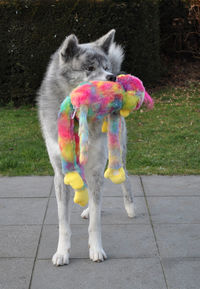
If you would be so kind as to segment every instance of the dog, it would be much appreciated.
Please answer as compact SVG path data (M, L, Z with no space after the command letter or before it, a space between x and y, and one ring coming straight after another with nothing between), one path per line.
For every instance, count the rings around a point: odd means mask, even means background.
M48 67L37 96L38 112L42 131L50 161L54 171L54 183L58 209L59 235L57 250L52 259L53 264L57 266L63 265L69 263L69 253L71 244L70 240L71 236L70 221L70 187L64 185L59 146L58 141L57 118L60 105L66 96L81 82L93 80L107 80L114 81L116 76L120 71L121 65L124 58L124 53L122 47L114 42L115 30L113 29L94 42L83 44L79 44L77 37L73 34L67 37L55 53L51 57ZM107 160L107 142L106 135L101 132L102 121L89 124L89 150L88 161L85 167L85 175L88 186L89 196L89 207L85 209L81 215L82 218L89 218L89 226L88 230L89 236L89 255L90 259L96 262L100 262L106 259L107 257L102 245L101 230L101 204L102 198L101 194L103 183L103 175ZM135 211L133 199L133 195L130 182L126 170L126 181L121 185L123 193L125 208L130 218L135 217ZM123 152L123 162L125 168L126 154L126 128L124 119L122 117L122 131L121 144Z

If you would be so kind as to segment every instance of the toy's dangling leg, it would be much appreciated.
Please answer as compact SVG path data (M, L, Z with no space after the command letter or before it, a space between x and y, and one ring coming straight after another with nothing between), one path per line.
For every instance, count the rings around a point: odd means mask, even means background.
M114 183L119 184L125 181L126 177L125 176L125 172L122 165L122 157L120 144L121 126L121 119L119 115L117 114L110 114L108 117L108 146L109 160L108 167L104 174L104 178L108 178Z
M82 187L79 189L75 190L74 202L80 204L78 205L85 206L88 202L88 192L86 182L85 180L84 169L83 165L87 162L88 156L88 131L87 116L88 108L84 106L80 108L79 121L79 126L78 135L75 135L77 140L76 144L78 149L77 150L77 170L79 170L79 173L84 183ZM79 155L78 153L79 150Z
M64 181L65 185L70 185L75 191L84 189L85 185L84 181L79 172L80 171L79 167L76 162L76 142L74 128L74 119L72 118L73 108L71 104L70 98L67 98L62 104L58 119L58 141L61 153L62 167L63 172L65 176ZM85 201L80 203L80 205L85 206L87 203L87 199L85 196L84 199Z
M88 136L89 136L87 118L88 109L86 106L82 106L80 107L79 124L79 132L80 150L80 154L79 158L80 164L85 165L88 159Z
M108 130L108 118L106 117L105 116L102 124L102 129L101 129L103 133L106 133Z

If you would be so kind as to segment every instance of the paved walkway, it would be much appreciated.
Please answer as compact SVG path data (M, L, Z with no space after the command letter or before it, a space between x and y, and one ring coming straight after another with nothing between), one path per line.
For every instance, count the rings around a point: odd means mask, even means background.
M200 289L200 176L175 176L171 177L163 176L132 176L131 179L135 194L135 200L137 207L137 216L134 220L128 218L124 209L120 190L120 186L114 185L107 182L104 189L104 194L102 218L103 244L109 259L102 263L94 263L88 259L87 236L88 221L80 218L81 208L74 205L71 218L72 228L72 247L70 265L61 267L54 267L51 262L51 257L56 248L57 238L58 233L56 204L53 189L53 177L24 177L0 178L0 289L130 289Z

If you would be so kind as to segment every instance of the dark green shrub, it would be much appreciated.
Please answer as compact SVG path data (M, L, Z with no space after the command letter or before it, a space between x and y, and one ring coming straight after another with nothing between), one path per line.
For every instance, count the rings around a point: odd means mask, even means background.
M2 31L1 54L2 61L1 68L1 92L0 105L12 102L16 105L27 104L34 104L36 92L40 84L51 54L56 50L66 36L72 33L76 34L81 42L85 42L96 39L113 28L117 29L116 40L124 46L126 53L126 58L124 64L123 69L142 78L145 84L149 83L153 83L159 78L160 70L159 47L159 8L156 0L131 0L127 1L117 0L98 1L86 0L46 1L42 0L22 1L1 1L0 6L0 15Z
M160 7L160 16L161 46L161 51L166 55L175 57L180 56L187 56L196 58L200 58L200 0L161 0Z

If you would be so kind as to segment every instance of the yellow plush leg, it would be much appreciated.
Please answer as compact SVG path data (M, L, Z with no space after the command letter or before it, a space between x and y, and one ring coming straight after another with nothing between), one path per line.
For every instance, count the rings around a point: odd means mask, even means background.
M120 111L120 115L123 117L127 117L130 113L130 111L125 109L121 109Z
M120 169L116 169L108 168L107 169L104 174L105 179L106 178L109 178L113 183L118 184L122 183L124 182L126 178L124 169L123 168L122 166Z
M85 188L78 190L75 191L74 199L74 203L76 203L80 205L81 206L86 206L88 202L88 192L87 188L83 187Z
M84 185L84 183L81 177L78 172L74 171L73 172L69 172L65 175L64 182L66 185L70 185L74 190L78 190L82 188Z
M74 202L80 205L81 206L85 206L88 202L88 192L87 188L84 187L84 183L81 177L78 172L74 171L72 172L70 172L65 175L64 182L66 185L70 185L75 191L74 200Z
M107 119L104 119L102 126L102 132L105 133L108 131L108 123Z

